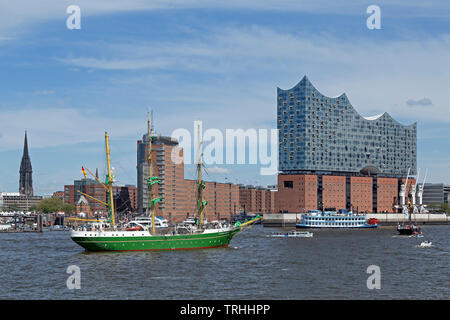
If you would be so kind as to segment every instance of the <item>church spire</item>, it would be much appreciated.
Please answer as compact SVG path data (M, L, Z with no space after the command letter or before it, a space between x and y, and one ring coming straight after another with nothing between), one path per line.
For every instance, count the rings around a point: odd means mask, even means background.
M27 133L26 129L25 132L24 145L23 156L29 157L28 150L27 134Z
M20 167L20 171L19 190L20 194L28 196L33 196L32 177L32 170L31 161L29 156L27 136L26 130L25 132L23 155Z

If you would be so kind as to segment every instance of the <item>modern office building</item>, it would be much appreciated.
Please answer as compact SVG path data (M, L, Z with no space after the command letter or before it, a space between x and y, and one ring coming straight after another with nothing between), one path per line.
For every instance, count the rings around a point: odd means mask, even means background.
M442 204L444 203L449 204L450 185L446 185L442 183L425 183L423 193L423 198L422 200L423 204L429 205L433 203L438 204Z
M18 193L4 192L0 192L0 210L7 211L30 211L31 207L35 206L42 200L42 196L28 196Z
M393 212L393 206L398 200L398 195L401 182L405 179L409 169L412 176L416 175L416 144L417 138L416 123L406 126L399 123L386 113L370 117L363 117L353 107L345 94L335 97L328 97L319 92L305 76L296 86L287 90L277 89L277 127L279 131L279 164L277 212L299 212L312 209L350 209L367 212ZM416 180L409 178L408 189Z

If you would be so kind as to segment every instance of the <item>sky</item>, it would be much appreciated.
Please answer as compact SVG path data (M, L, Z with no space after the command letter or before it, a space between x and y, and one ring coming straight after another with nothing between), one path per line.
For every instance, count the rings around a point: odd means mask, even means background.
M33 185L35 194L48 195L82 177L81 165L105 173L104 131L110 135L112 161L119 184L136 184L136 142L145 133L148 109L153 110L155 128L158 133L170 136L174 130L183 128L193 132L194 120L202 120L204 129L276 129L276 88L290 89L306 75L316 88L325 95L332 97L345 93L357 111L365 117L387 112L405 126L417 122L418 169L428 169L427 182L450 182L450 1L324 1L276 0L204 1L200 0L156 1L131 0L127 1L0 0L0 191L17 192L25 129L28 134L29 151L33 168ZM260 165L213 165L209 166L206 180L261 185L276 184L276 175L260 175ZM74 4L81 8L81 29L67 29L67 6ZM381 29L367 29L368 7L374 4L380 7ZM186 166L185 178L194 178L195 172L191 166Z

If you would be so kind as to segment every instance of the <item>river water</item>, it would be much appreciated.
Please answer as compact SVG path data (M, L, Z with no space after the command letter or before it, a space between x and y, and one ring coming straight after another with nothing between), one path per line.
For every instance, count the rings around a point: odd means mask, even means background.
M270 237L271 233L289 230L278 228L265 228L261 225L257 225L234 236L228 248L177 251L102 253L88 253L70 239L70 232L52 231L40 233L0 233L0 299L215 299L450 299L450 235L450 226L422 226L425 238L413 238L398 236L394 227L382 227L377 229L345 230L313 230L314 238L280 238ZM66 271L70 265L79 266L81 274L81 289L67 289L66 281L70 275ZM367 279L372 275L366 272L370 264L380 267L380 289L367 289ZM424 240L433 241L433 247L427 248L416 247Z

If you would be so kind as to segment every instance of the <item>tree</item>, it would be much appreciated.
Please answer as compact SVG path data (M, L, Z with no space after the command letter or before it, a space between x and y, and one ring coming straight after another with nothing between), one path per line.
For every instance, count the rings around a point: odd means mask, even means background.
M33 207L34 210L43 213L49 213L60 212L62 211L67 213L71 213L75 210L75 206L68 204L64 204L62 200L58 198L47 198L49 199L44 199L40 201L37 205Z
M450 213L450 209L448 204L446 203L442 203L440 206L440 210L443 212L448 213Z
M64 204L63 208L62 212L63 210L66 214L70 214L75 212L76 210L76 209L75 205L69 204Z
M431 211L437 211L435 210L439 209L439 204L435 202L433 202L428 205L428 209Z

